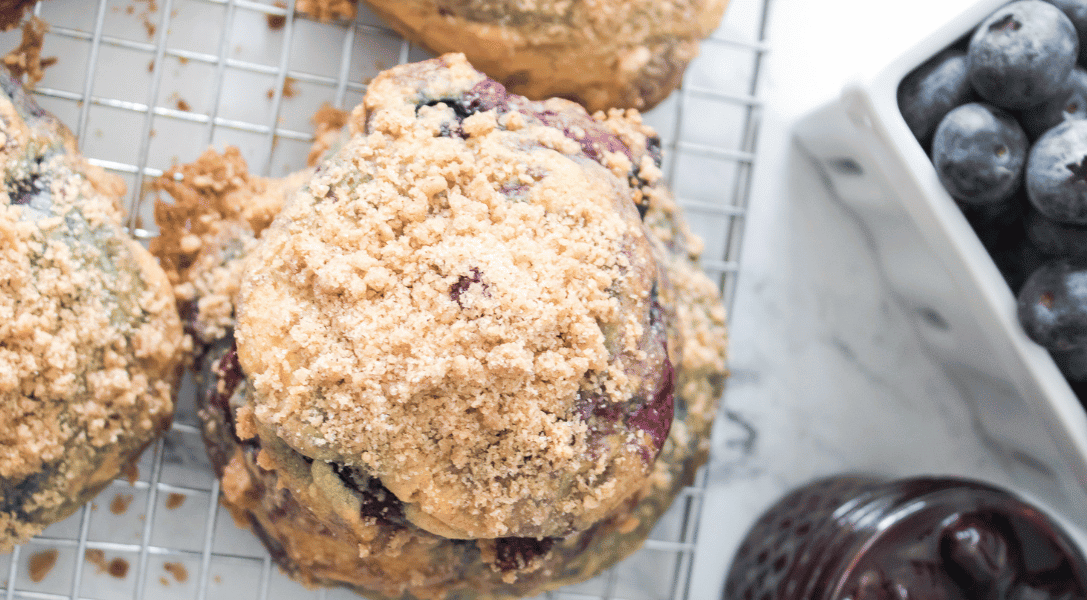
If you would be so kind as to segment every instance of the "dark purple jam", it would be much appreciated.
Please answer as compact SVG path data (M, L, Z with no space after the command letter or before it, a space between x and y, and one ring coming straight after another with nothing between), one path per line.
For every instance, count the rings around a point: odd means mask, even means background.
M511 537L495 539L495 566L502 571L510 571L524 569L536 558L545 556L554 545L556 538L521 538Z
M658 455L667 439L674 416L674 369L669 359L665 358L662 365L662 374L657 389L650 400L642 404L628 419L628 425L632 428L644 431L653 439ZM647 462L655 460L656 456L645 456Z
M469 288L473 284L479 284L483 285L484 291L486 291L486 284L482 284L481 274L477 268L474 267L470 269L470 275L462 275L458 278L457 282L452 285L449 292L451 299L455 301L459 306L463 307L461 297Z
M912 600L1067 600L1087 598L1087 562L1070 537L1042 512L1006 491L968 480L919 478L882 483L869 477L837 477L815 482L786 496L760 518L739 548L726 581L723 600Z
M527 108L525 112L534 116L546 125L561 130L565 136L576 141L580 144L583 153L594 161L602 162L604 152L621 153L633 162L633 152L619 138L598 122L582 111L571 110L559 113L552 110L533 107Z
M636 397L625 403L612 402L600 391L580 391L575 404L575 411L579 418L589 424L590 431L597 436L604 437L615 433L622 422L628 429L645 431L654 442L654 453L643 448L643 457L648 464L655 460L667 439L674 416L674 370L670 361L665 357L662 366L662 373L655 390L649 399Z
M403 503L381 483L380 479L368 476L357 469L335 463L330 463L334 471L344 484L355 492L361 501L360 514L366 518L372 518L386 526L401 527L405 526L407 522L404 516Z

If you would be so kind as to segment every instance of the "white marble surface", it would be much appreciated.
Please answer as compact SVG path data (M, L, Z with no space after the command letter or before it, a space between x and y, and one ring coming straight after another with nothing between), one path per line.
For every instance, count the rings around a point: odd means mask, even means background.
M879 2L871 0L771 0L768 65L760 86L765 105L755 180L746 228L737 295L731 322L731 378L725 398L727 408L744 426L728 418L719 419L691 595L698 599L719 597L728 562L748 526L774 500L788 490L818 476L856 469L896 476L919 474L958 474L1014 488L1020 483L977 435L961 397L937 365L926 356L900 308L889 295L860 224L827 193L817 171L793 145L790 130L798 118L834 97L853 76L880 68L969 5L969 0L913 0L909 2Z

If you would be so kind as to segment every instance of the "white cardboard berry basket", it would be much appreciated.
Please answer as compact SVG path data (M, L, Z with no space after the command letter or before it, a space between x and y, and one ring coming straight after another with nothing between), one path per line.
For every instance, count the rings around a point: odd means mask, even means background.
M971 33L977 25L1008 0L981 0L874 74L870 74L846 86L839 97L801 120L795 130L796 140L825 173L827 184L867 231L890 288L911 317L922 344L955 383L968 404L980 430L1027 490L1075 521L1087 525L1087 413L1047 352L1026 337L1017 321L1015 297L961 211L941 185L928 156L910 132L897 106L897 88L904 77L935 54Z

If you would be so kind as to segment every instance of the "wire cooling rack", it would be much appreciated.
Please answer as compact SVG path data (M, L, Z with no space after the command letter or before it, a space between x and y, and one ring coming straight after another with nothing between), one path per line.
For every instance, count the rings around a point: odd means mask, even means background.
M303 166L313 130L309 119L324 102L346 109L360 102L368 80L392 65L427 58L363 8L355 22L326 24L293 15L294 2L229 0L50 0L37 4L34 12L52 26L44 41L44 55L59 57L35 90L39 103L70 126L90 161L122 176L129 185L128 206L133 233L144 239L156 235L146 184L174 163L191 161L209 146L237 145L255 173L277 177ZM173 428L142 457L137 480L119 479L81 510L0 559L0 591L6 599L271 600L294 598L358 598L346 590L307 590L280 574L252 533L237 528L218 502L219 487L203 450L193 404L194 386L186 379L180 394L178 414ZM766 49L765 37L769 0L733 0L720 29L702 45L701 55L689 68L682 89L645 117L660 132L666 153L665 172L694 229L706 242L704 267L718 281L731 310L756 147L760 110L757 85ZM596 579L545 595L555 600L679 600L688 598L706 476L704 470L695 486L686 489L638 553ZM17 46L19 32L0 35L0 50Z

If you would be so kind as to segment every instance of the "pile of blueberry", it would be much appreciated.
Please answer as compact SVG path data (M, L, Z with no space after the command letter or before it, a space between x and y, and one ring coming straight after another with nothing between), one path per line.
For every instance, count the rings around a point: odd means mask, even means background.
M898 91L899 107L914 136L929 153L941 182L963 211L1018 298L1018 317L1028 336L1049 350L1083 401L1087 402L1087 69L1087 0L1020 0L1006 4L983 21L972 34L920 66L904 79Z

